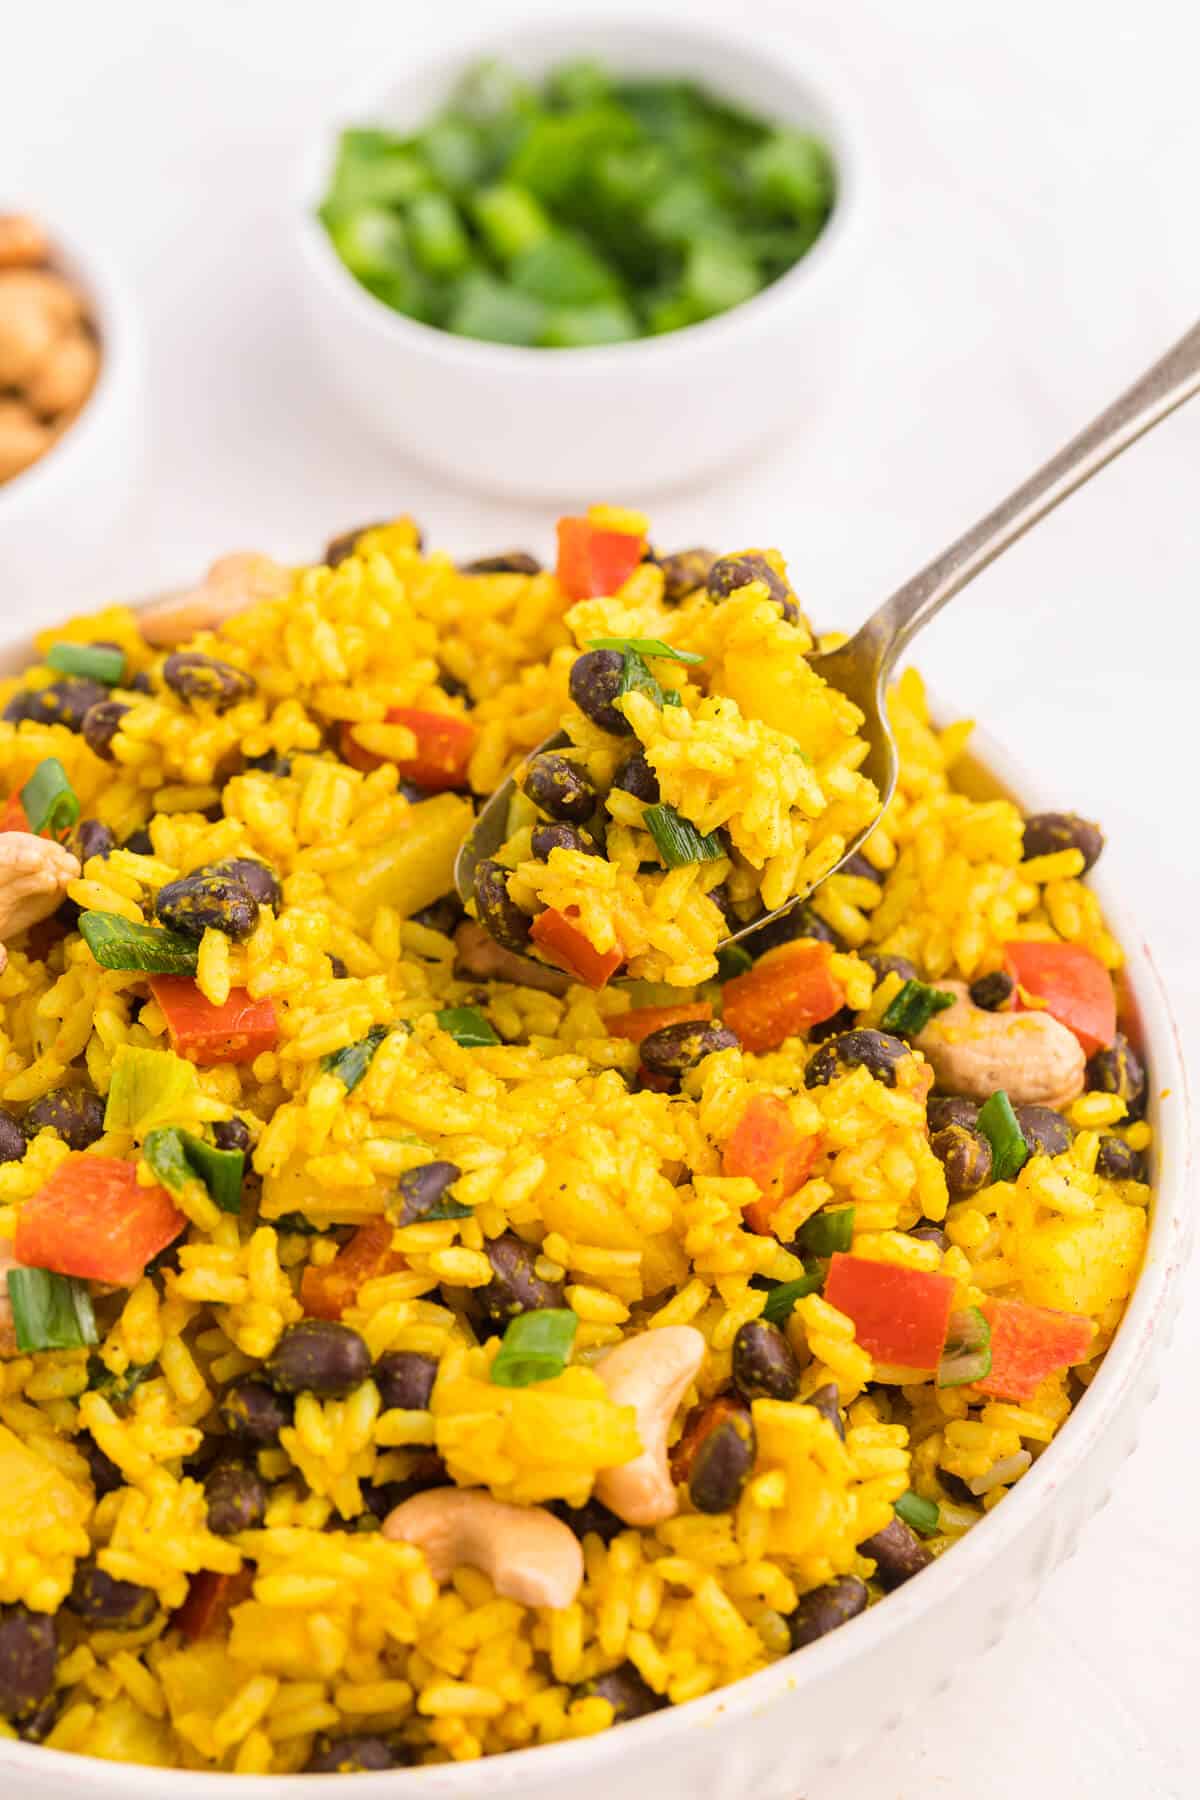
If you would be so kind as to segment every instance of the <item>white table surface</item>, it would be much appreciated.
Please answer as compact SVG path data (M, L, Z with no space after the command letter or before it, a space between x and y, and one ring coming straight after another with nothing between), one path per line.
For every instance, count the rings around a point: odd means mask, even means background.
M864 101L883 193L857 351L835 404L767 462L653 508L656 541L780 542L818 617L850 622L1033 466L1193 319L1200 305L1195 79L1200 27L1179 0L1010 0L1000 9L936 0L902 8L875 0L725 0L727 14L794 34L840 64ZM150 0L34 7L5 8L0 145L0 200L35 205L108 247L138 291L148 340L151 453L131 532L104 546L61 540L48 547L45 616L67 595L93 600L193 574L222 549L255 545L290 557L314 551L331 531L391 509L411 508L434 542L462 551L547 540L551 515L455 494L361 440L309 366L287 241L294 156L347 88L476 18L490 26L515 12L501 0L340 0L336 6L300 0ZM920 659L937 688L992 724L1031 767L1058 769L1062 804L1104 818L1124 889L1134 893L1193 1042L1200 1009L1195 917L1200 836L1194 828L1200 589L1200 406L1171 422L1004 559L931 632ZM982 1662L967 1668L939 1715L913 1721L807 1800L1007 1800L1017 1794L1173 1800L1200 1788L1200 1755L1187 1710L1200 1686L1196 1399L1183 1371L1200 1349L1200 1305L1186 1311L1163 1390L1112 1501L1030 1615Z

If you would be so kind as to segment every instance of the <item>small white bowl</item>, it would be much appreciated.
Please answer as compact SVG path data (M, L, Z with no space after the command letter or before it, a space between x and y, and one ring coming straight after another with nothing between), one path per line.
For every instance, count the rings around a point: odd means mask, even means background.
M134 306L107 260L51 224L48 228L55 263L84 293L101 348L97 382L78 417L46 455L0 487L0 570L4 576L5 609L9 616L51 622L77 599L94 601L96 576L108 559L106 544L134 500L141 447L141 352Z
M809 417L835 372L839 340L851 310L847 282L860 237L865 163L852 109L806 51L785 40L731 34L700 22L586 20L531 22L408 66L371 91L351 96L302 162L297 236L302 294L311 320L315 350L364 422L384 439L458 483L519 498L626 500L712 474ZM401 316L362 288L340 261L315 213L327 187L339 132L344 126L374 124L406 132L430 119L467 68L486 57L498 57L534 79L574 57L594 57L629 75L686 76L764 116L812 130L830 145L837 172L837 200L823 234L801 262L758 295L715 319L664 336L605 347L553 350L512 347L461 338Z

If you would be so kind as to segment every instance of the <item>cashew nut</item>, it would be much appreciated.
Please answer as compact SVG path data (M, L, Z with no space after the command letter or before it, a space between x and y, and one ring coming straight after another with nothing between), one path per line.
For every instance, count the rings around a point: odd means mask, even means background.
M599 1471L595 1483L595 1496L627 1524L641 1526L654 1525L673 1516L679 1507L677 1493L668 1467L667 1434L679 1403L701 1367L707 1346L702 1333L689 1326L673 1326L644 1332L617 1345L598 1358L594 1366L615 1404L633 1406L642 1449L640 1455L621 1465Z
M40 224L28 214L0 214L0 268L30 267L46 261L50 252L49 242Z
M79 878L81 871L79 860L59 844L26 832L0 832L0 939L7 939L48 917L56 910L70 882Z
M192 588L174 590L139 612L138 622L144 639L155 646L172 647L186 642L201 631L213 629L261 600L279 597L291 588L292 572L272 558L257 552L239 552L222 557L212 565L202 583Z
M442 1488L419 1493L391 1510L382 1528L385 1537L407 1541L422 1549L433 1578L442 1583L463 1563L479 1569L490 1578L498 1595L532 1607L566 1608L573 1602L583 1581L584 1563L581 1544L569 1527L546 1509L499 1502L483 1489Z
M955 1003L939 1014L912 1040L933 1067L939 1087L948 1092L982 1100L1002 1088L1014 1104L1039 1104L1061 1109L1083 1091L1086 1059L1076 1037L1046 1011L994 1012L974 1006L963 983L943 980L938 986L955 994Z
M37 460L51 444L53 435L50 429L41 423L22 399L0 399L0 482L10 479Z
M544 966L535 964L500 946L483 926L468 919L460 925L454 935L456 950L455 972L469 977L500 980L560 995L565 993L570 984L569 976Z
M99 369L99 348L94 338L80 326L74 326L57 337L26 379L26 398L35 411L45 417L65 413L75 414L90 394Z
M0 271L0 388L20 386L44 356L59 333L79 316L79 297L61 277L42 269L15 268Z

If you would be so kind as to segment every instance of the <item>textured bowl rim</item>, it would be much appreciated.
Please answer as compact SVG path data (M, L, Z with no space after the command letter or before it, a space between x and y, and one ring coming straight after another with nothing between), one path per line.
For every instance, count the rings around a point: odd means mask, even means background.
M530 1778L569 1785L574 1774L608 1767L619 1781L624 1765L653 1758L683 1734L720 1726L762 1711L835 1674L915 1625L1001 1555L1043 1511L1107 1429L1111 1429L1136 1377L1149 1360L1165 1351L1193 1234L1190 1200L1192 1146L1190 1093L1178 1025L1147 945L1132 927L1133 909L1113 899L1105 876L1091 880L1122 947L1154 1085L1156 1145L1160 1162L1144 1264L1121 1325L1094 1381L1052 1443L1002 1503L916 1580L825 1638L711 1694L587 1738L515 1750L465 1765L452 1763L383 1772L325 1776L329 1788L361 1800L391 1800L401 1794L424 1800L471 1790L484 1800L518 1800ZM160 1800L168 1789L173 1800L251 1800L266 1793L294 1800L314 1793L311 1775L242 1775L116 1763L9 1740L0 1740L0 1783L8 1771L34 1794L39 1769L87 1800ZM989 782L1033 805L1041 801L1040 786L987 732L976 729L971 756ZM0 639L0 673L21 666L29 640L8 634Z
M663 367L686 356L718 353L735 334L751 336L770 326L779 312L806 298L814 286L840 278L852 259L848 254L861 235L869 162L857 108L840 70L831 73L826 57L778 34L744 31L702 19L690 22L652 11L570 18L531 13L499 32L459 31L399 73L348 89L299 160L294 193L299 247L310 277L378 339L460 363L466 370L531 378L534 374L607 379L621 372ZM628 66L635 67L637 40L673 38L682 46L721 48L784 77L798 97L815 100L831 120L838 200L821 234L801 260L751 298L710 319L661 336L608 345L552 350L464 338L396 312L364 288L342 263L314 212L326 183L336 133L360 119L378 117L400 91L418 90L423 82L536 38L561 39L567 55L570 39L603 33L629 45Z

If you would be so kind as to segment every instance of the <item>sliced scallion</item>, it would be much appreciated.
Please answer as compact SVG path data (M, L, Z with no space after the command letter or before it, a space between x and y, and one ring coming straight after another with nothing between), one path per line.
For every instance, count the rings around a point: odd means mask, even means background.
M838 1252L848 1252L852 1242L855 1212L854 1206L846 1206L835 1209L819 1211L805 1222L799 1233L800 1248L806 1257L827 1258Z
M983 1379L991 1370L992 1359L990 1327L981 1310L977 1306L955 1310L950 1316L947 1337L936 1375L936 1385L940 1388L957 1386Z
M139 1365L131 1363L121 1375L110 1371L98 1356L92 1356L87 1360L88 1390L99 1393L111 1401L119 1404L127 1401L142 1383L153 1375L158 1365L154 1362Z
M697 653L680 650L657 638L634 638L602 637L587 641L588 648L617 650L623 653L633 652L642 657L655 657L687 664L700 664L705 658Z
M741 944L728 944L718 952L718 980L723 983L745 972L753 966L753 957Z
M992 1094L980 1109L977 1120L977 1128L988 1140L992 1150L992 1181L1009 1181L1017 1175L1029 1156L1029 1149L1006 1092L1001 1089Z
M36 836L45 832L56 838L76 823L82 809L61 762L57 758L51 757L41 761L21 790L20 797L31 830Z
M883 1013L880 1023L883 1030L907 1037L916 1036L936 1014L953 1005L955 996L915 979L908 979L897 992Z
M908 1490L894 1504L895 1514L914 1531L923 1536L935 1535L940 1527L940 1510L938 1504Z
M132 922L117 914L89 910L81 915L78 928L97 963L109 969L149 973L194 975L198 964L199 943L164 929Z
M819 1292L824 1283L827 1271L826 1267L815 1265L806 1268L806 1273L803 1277L787 1282L775 1284L769 1292L761 1317L775 1325L782 1325L790 1315L797 1301Z
M666 867L677 868L692 863L719 859L727 853L718 832L703 836L691 822L682 817L675 808L665 803L659 803L646 809L643 815L643 824L653 838Z
M52 645L45 658L48 666L63 674L91 679L104 685L113 686L120 683L125 669L125 654L118 649L101 645L65 643Z
M522 1387L553 1378L562 1373L570 1357L578 1322L575 1313L568 1309L544 1309L520 1314L509 1323L499 1350L491 1366L490 1378L493 1384L508 1387Z
M487 1019L476 1008L460 1007L440 1010L436 1015L438 1025L451 1035L458 1044L465 1047L488 1047L500 1044L501 1040Z
M240 1210L244 1155L242 1151L223 1151L178 1127L162 1127L147 1133L141 1152L158 1180L171 1191L178 1192L191 1180L200 1180L220 1210L234 1214Z
M420 1220L421 1224L464 1218L472 1215L472 1208L448 1197L443 1197L431 1208L422 1214Z
M22 1352L78 1349L97 1343L98 1339L90 1295L84 1281L42 1269L19 1267L7 1271L7 1285L17 1345Z
M338 1076L348 1091L352 1091L363 1078L379 1046L393 1027L376 1025L361 1039L323 1057L321 1064L322 1069Z
M640 692L645 694L655 706L661 709L666 703L666 692L656 678L643 658L636 650L626 649L623 653L622 674L615 699L629 692Z

